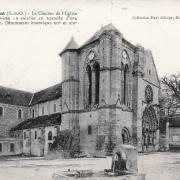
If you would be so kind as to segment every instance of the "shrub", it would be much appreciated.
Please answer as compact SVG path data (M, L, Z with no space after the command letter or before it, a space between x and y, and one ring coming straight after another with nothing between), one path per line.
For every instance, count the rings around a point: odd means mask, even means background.
M105 136L103 135L99 135L98 137L97 135L96 144L96 149L97 151L101 151L103 148L105 140Z
M116 145L116 144L112 142L111 138L109 138L106 148L108 153L111 153L109 154L113 153L114 148Z
M51 150L54 151L63 151L61 150L69 152L69 155L72 157L74 157L74 155L80 153L79 137L79 133L77 129L76 131L75 129L73 130L66 130L60 131L58 135L55 137L54 138L53 145L52 143Z

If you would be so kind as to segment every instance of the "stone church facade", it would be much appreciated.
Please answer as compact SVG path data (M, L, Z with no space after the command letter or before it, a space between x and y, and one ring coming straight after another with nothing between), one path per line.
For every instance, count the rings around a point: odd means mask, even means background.
M158 149L159 145L159 127L158 129L159 119L158 99L159 93L159 80L151 51L145 49L139 45L135 46L126 40L120 32L111 24L109 24L98 31L83 45L79 48L73 37L71 40L60 54L62 61L62 120L61 129L70 129L75 127L80 129L80 143L81 151L92 154L96 152L98 148L106 151L109 146L124 143L131 143L138 147L139 151L145 151L149 149ZM99 147L101 143L102 147Z
M86 43L79 47L73 37L70 41L60 55L62 62L62 82L54 86L35 93L20 92L19 96L22 97L21 94L25 94L21 100L24 99L25 103L21 104L24 108L20 108L23 117L17 121L14 120L19 110L18 98L16 90L9 90L9 98L7 92L2 92L0 87L0 129L3 129L4 115L1 115L1 104L7 107L5 111L10 111L12 105L16 108L16 112L11 112L7 114L11 115L11 124L6 123L6 128L10 138L1 133L0 146L0 155L3 154L1 150L5 139L7 139L7 143L12 143L9 141L15 141L15 147L14 154L22 153L31 155L42 156L47 154L55 136L62 130L74 130L79 131L79 145L82 153L90 155L94 155L100 152L108 153L117 145L122 144L134 144L140 151L159 150L159 110L158 106L159 88L159 80L151 51L145 49L139 45L135 46L125 39L122 33L111 24L103 27L92 36ZM16 99L15 103L12 99Z

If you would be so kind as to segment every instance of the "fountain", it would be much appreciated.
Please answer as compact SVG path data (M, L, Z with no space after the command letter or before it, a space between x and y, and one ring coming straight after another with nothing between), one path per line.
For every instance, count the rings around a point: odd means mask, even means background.
M90 179L97 180L103 179L110 180L116 179L119 180L145 180L145 176L144 174L140 174L138 173L137 162L137 151L135 147L131 145L120 145L114 149L112 160L111 167L110 169L106 169L103 171L97 172L93 172L90 170L70 170L58 173L54 173L53 176L53 180L71 180L75 179L92 180Z

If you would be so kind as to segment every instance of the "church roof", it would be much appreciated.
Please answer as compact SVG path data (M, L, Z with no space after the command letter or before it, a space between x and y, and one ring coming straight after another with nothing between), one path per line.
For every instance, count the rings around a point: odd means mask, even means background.
M61 52L60 55L66 51L69 50L74 50L78 49L79 46L78 45L74 39L73 36L71 39L65 47Z
M30 105L34 105L40 103L51 100L56 99L62 96L62 87L61 83L60 83L45 89L37 92L35 93L34 94L31 102Z
M53 100L58 98L62 96L62 88L61 83L60 83L37 92L33 94L33 93L28 92L14 89L0 86L0 103L15 105L24 106L34 105L40 103L47 101Z
M57 113L49 115L41 116L34 118L28 119L22 122L16 126L11 129L11 131L16 131L26 129L36 128L43 127L58 125L62 124L61 123L61 115L60 113Z
M89 43L93 42L98 39L99 39L100 35L105 31L114 30L119 32L119 30L111 23L105 26L101 27L101 29L96 32L96 33L92 35L90 39L84 43L81 47L82 47L89 44Z
M88 38L90 39L84 43L80 48L84 47L84 46L89 44L89 43L93 42L98 39L99 39L100 35L105 31L114 30L118 32L120 31L111 23L105 26L101 27L101 29L99 30L90 37L92 38ZM71 39L65 47L61 52L59 55L60 55L66 51L67 50L75 50L79 49L79 47L77 43L76 42L73 37Z
M14 89L0 86L0 103L10 104L15 105L24 106L28 106L31 99L33 95L32 93L24 91Z

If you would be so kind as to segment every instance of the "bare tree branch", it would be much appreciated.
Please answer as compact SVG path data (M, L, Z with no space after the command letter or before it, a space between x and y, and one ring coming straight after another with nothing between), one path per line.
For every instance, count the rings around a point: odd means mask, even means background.
M167 109L171 113L169 114L174 113L178 110L180 110L180 73L176 73L178 74L172 74L169 76L165 76L161 78L161 95L160 102L163 107Z

